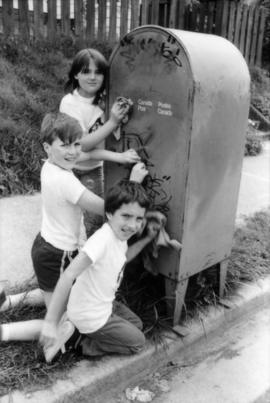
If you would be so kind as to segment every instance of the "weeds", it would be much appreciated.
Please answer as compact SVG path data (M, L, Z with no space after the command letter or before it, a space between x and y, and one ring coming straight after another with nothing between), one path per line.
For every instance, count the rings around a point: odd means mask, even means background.
M250 72L251 76L251 103L270 121L270 73L265 70L261 69L257 67L258 68L252 68Z
M262 144L262 140L255 134L250 134L248 133L246 137L245 149L244 154L246 156L255 156L261 153L263 148Z

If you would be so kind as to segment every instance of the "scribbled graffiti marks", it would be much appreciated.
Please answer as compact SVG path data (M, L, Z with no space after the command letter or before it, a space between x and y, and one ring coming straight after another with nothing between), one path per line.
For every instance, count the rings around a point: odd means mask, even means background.
M124 37L120 43L120 45L123 49L120 51L120 55L126 59L126 64L130 71L134 71L136 66L136 57L142 52L147 52L153 59L160 55L166 59L165 62L167 70L172 70L170 66L172 62L176 67L181 67L182 63L179 56L180 56L181 50L176 40L173 36L169 35L166 40L160 41L156 39L151 37L145 38L136 38L132 35L128 35Z
M135 133L126 133L124 130L122 133L122 151L124 151L131 148L135 149L141 158L141 160L148 168L154 165L151 163L149 154L148 150L148 146L150 141L153 136L153 132L150 130L148 130L144 132L139 134Z
M145 180L144 186L151 201L152 208L161 212L164 214L168 213L170 209L169 204L173 196L167 193L164 186L165 182L169 181L171 177L165 175L160 178L157 177L156 173L152 174L150 173Z
M151 156L149 153L149 144L154 134L149 130L145 132L140 134L134 133L122 133L122 151L132 148L136 150L141 157L141 161L145 163L149 171L149 175L145 178L144 186L151 201L152 208L160 211L165 214L170 210L169 205L170 200L172 199L172 195L167 193L165 184L170 181L171 177L170 175L163 175L161 179L157 175L155 171L155 166L151 160Z

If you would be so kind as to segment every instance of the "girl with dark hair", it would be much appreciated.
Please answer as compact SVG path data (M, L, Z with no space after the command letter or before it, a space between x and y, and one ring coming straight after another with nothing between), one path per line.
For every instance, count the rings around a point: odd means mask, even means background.
M99 195L103 196L103 160L111 161L123 164L135 164L141 160L135 150L131 149L122 153L109 151L104 149L104 141L111 133L115 131L128 111L128 107L117 101L112 106L108 120L104 123L104 111L102 108L105 84L108 71L108 64L104 56L98 51L92 48L88 48L80 51L76 54L70 69L65 89L71 91L64 96L60 104L60 111L69 115L77 119L83 130L83 137L81 141L82 151L81 155L75 166L75 172L84 185ZM85 222L88 236L100 223L96 223L96 218L86 215Z

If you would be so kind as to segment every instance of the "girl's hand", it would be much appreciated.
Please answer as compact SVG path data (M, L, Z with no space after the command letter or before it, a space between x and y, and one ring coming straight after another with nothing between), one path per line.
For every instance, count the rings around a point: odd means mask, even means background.
M122 105L117 102L115 102L112 106L110 114L110 118L116 126L118 126L126 115L129 109L129 107L124 105Z
M149 172L143 162L138 162L138 163L134 165L131 171L129 180L132 181L136 182L141 183L148 174Z
M121 154L121 163L124 164L131 164L138 163L141 159L140 157L134 149L130 149L126 151L122 153Z
M54 343L57 337L57 327L55 323L44 320L42 328L39 339L39 341L42 345L47 347Z

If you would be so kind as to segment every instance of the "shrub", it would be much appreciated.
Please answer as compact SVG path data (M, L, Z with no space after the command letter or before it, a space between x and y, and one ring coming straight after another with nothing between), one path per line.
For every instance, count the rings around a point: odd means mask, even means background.
M247 134L245 146L245 150L244 155L247 156L254 156L260 154L262 151L262 142L260 138L258 138L258 136L251 134Z

